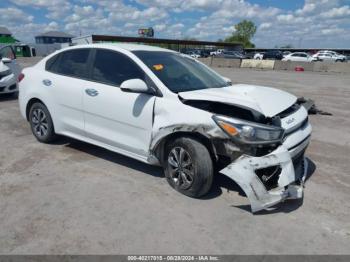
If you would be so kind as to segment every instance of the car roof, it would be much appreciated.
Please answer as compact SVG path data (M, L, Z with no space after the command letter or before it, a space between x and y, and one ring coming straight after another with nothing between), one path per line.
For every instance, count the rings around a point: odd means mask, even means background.
M174 51L167 49L153 46L138 44L118 43L97 43L93 44L90 44L78 45L65 48L64 50L72 49L87 48L104 48L114 50L119 50L121 49L126 50L131 52L134 51L155 51L170 52L174 52Z

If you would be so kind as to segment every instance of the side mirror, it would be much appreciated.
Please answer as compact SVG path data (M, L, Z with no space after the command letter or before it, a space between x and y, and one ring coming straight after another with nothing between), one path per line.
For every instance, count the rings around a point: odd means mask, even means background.
M123 82L120 87L122 91L126 92L137 93L150 93L150 91L147 85L143 80L139 79L131 79Z
M226 77L222 77L226 83L232 85L232 80L231 79Z
M3 63L11 63L12 60L10 58L5 57L1 58L1 59Z

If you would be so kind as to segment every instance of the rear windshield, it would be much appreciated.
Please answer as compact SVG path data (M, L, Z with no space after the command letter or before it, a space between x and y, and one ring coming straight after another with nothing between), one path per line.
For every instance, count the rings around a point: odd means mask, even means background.
M176 93L190 91L213 88L221 88L229 85L225 80L213 71L195 60L186 56L176 53L157 51L134 51L133 53L149 67L154 73L172 92Z

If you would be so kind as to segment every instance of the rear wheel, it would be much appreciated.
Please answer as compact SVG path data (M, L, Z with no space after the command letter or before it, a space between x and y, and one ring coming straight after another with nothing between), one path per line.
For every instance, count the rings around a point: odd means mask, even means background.
M32 131L37 140L43 143L49 143L54 141L57 137L57 135L55 134L53 122L50 114L48 110L45 105L39 102L32 104L29 114L29 119Z
M200 197L207 193L211 187L213 179L213 164L208 150L203 144L191 138L183 137L175 140L166 146L164 166L165 171L165 175L169 184L175 189L183 194L192 197Z

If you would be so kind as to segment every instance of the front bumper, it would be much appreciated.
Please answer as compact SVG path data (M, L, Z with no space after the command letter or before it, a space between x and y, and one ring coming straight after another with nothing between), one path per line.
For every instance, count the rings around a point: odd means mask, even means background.
M264 209L267 209L287 199L298 199L303 197L303 192L304 184L307 173L307 162L304 156L304 152L308 145L310 140L310 136L301 141L298 146L288 150L285 144L282 145L268 155L260 157L255 157L244 155L239 158L222 170L220 172L233 180L242 188L249 200L251 205L251 209L253 213ZM262 176L260 171L273 168L275 173L269 177L271 182L275 179L275 185L270 185L266 179L270 176Z
M13 73L9 75L4 77L0 80L0 94L13 93L17 91L18 91L18 86L15 75Z

